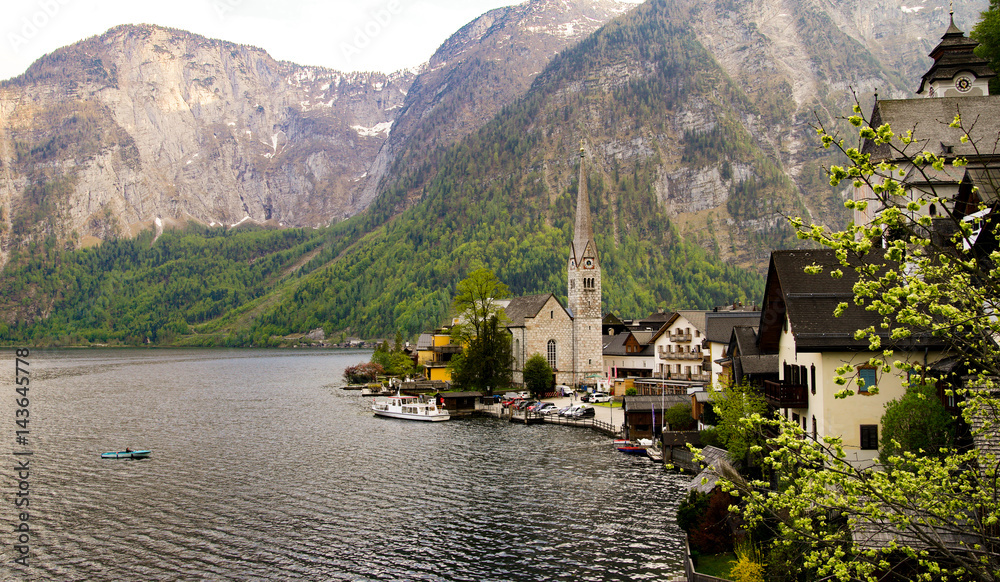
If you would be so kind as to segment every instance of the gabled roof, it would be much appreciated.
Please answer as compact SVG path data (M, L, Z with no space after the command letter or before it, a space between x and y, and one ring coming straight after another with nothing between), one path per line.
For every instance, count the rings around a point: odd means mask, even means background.
M523 327L525 318L535 318L550 298L556 298L553 294L549 293L547 294L542 294L519 297L511 299L505 310L506 316L510 320L506 327ZM566 309L556 300L564 311Z
M433 344L433 334L424 332L420 334L417 341L416 348L419 351L429 350Z
M700 332L704 333L706 328L706 311L702 310L678 310L678 314L684 317Z
M619 334L602 336L603 344L603 355L611 355L615 356L622 355L626 355L626 342L630 334L628 332Z
M719 343L727 343L732 335L733 328L737 326L751 326L756 325L759 321L760 315L760 311L734 311L730 312L714 312L706 313L706 320L705 335L709 341Z
M733 328L730 343L730 357L739 360L739 374L762 375L777 375L779 371L779 360L777 354L762 354L757 344L756 328L751 326L738 326Z
M978 146L988 157L995 157L993 146L1000 131L1000 115L996 114L1000 106L1000 96L992 96L924 98L896 100L880 100L876 102L871 117L871 127L876 128L887 122L895 135L903 135L912 129L914 141L904 150L910 156L925 150L942 154L942 145L951 146L952 154L967 157L972 165L979 157L974 146ZM870 153L874 162L898 157L888 144L877 145L871 140L865 140L862 149L862 153ZM964 127L971 129L967 143L962 143L963 130L948 126L960 112Z
M867 351L869 343L867 339L854 339L855 331L873 326L878 327L882 320L881 315L854 304L853 286L858 280L858 273L852 267L842 267L832 250L786 250L772 252L765 288L765 305L760 316L757 343L762 354L777 352L778 343L785 326L785 317L798 351L821 351L838 349ZM922 336L916 336L905 341L907 347L939 345ZM805 273L805 267L820 264L822 272L814 275ZM841 302L849 305L841 317L834 317L834 311ZM890 342L886 333L883 337L883 346L889 347L900 342ZM832 277L831 273L839 268L844 275L839 278ZM883 252L875 248L872 253Z

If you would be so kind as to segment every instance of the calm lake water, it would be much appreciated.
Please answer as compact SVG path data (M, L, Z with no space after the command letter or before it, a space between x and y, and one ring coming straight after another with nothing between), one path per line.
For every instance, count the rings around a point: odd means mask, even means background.
M30 567L13 566L16 517L14 506L14 356L11 350L0 356L4 436L0 543L4 559L2 580L144 581L149 580L660 580L682 570L683 540L672 516L688 479L615 451L607 437L576 427L507 424L491 419L419 423L374 417L360 393L341 390L343 368L368 359L367 352L248 350L90 350L86 351L32 351L31 358ZM153 449L149 460L103 460L99 453L128 447Z

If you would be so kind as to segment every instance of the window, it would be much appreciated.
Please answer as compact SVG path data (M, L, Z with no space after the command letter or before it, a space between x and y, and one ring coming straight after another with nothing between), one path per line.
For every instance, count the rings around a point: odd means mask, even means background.
M878 425L872 425L860 425L860 441L862 450L878 450Z
M859 393L868 393L870 388L877 385L876 369L872 367L858 368L859 385ZM862 381L864 385L860 386Z
M811 392L814 396L816 393L816 369L815 365L811 365L810 370Z
M549 340L547 346L547 360L550 366L554 371L556 368L556 344L555 340Z
M812 437L815 441L817 438L817 433L818 435L817 426L817 421L815 415L813 415L812 418Z

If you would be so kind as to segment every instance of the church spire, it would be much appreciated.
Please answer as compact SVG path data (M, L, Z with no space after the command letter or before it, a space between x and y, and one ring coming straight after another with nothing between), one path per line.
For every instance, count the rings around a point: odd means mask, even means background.
M586 188L587 184L586 172L584 167L585 159L585 151L582 141L579 153L580 161L577 202L572 253L571 259L575 260L577 265L582 265L587 257L593 261L592 267L597 267L597 259L596 246L593 240L589 199Z

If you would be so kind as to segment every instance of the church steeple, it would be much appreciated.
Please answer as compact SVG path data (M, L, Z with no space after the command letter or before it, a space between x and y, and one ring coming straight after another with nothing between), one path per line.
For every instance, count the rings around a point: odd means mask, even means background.
M986 60L975 55L973 51L980 44L975 40L967 37L954 23L954 15L953 10L950 14L950 24L939 43L929 55L935 60L930 69L924 75L916 93L928 97L979 96L989 95L988 84L989 79L996 76Z
M598 268L599 264L592 229L588 195L586 190L587 180L585 168L585 150L581 143L580 154L580 162L574 236L571 248L571 264L585 268ZM587 260L592 261L588 266Z
M587 173L585 167L585 151L581 143L579 178L575 224L567 270L568 278L568 307L572 317L573 375L573 385L579 385L589 377L601 375L603 366L602 319L601 305L602 301L602 279L596 244L594 240L587 188Z

